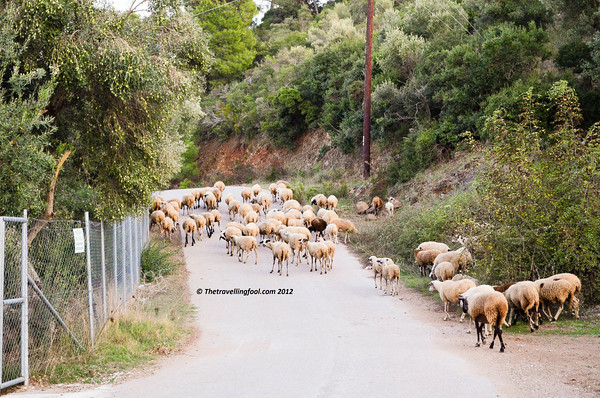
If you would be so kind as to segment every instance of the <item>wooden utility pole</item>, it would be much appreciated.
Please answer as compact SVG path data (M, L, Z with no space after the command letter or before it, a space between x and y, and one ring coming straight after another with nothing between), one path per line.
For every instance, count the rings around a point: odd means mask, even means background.
M374 0L368 0L366 42L365 69L364 100L363 135L363 177L366 179L370 178L370 139L371 117L371 89L372 67L372 42L373 26Z

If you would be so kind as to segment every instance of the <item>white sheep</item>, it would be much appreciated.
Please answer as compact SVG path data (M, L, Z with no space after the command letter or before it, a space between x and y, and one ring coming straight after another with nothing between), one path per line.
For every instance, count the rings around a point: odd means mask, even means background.
M286 276L289 276L289 259L292 254L290 246L284 242L273 242L267 239L261 241L261 245L270 249L271 249L273 257L273 262L272 269L269 273L273 273L275 262L277 259L278 263L278 274L282 275L283 262L286 261Z
M274 201L277 199L277 184L273 183L272 182L269 186L269 190L271 194L273 202Z
M267 193L263 192L262 192L258 195L257 200L258 204L262 207L263 213L266 215L269 211L272 203L272 199L271 198Z
M250 201L252 197L253 192L252 189L248 188L243 188L241 192L242 201L245 203Z
M296 200L292 199L289 199L283 203L282 210L285 212L292 209L299 211L300 211L301 207L300 203Z
M432 269L429 275L432 279L435 274L435 269L438 264L446 261L452 263L454 267L454 273L457 273L461 270L465 270L468 264L472 263L472 257L469 251L464 246L456 250L439 254L436 258L435 258Z
M450 251L450 249L446 244L438 242L432 241L426 241L418 245L417 250L437 250L441 252L442 253Z
M231 200L228 206L228 211L230 220L234 220L238 213L242 203L237 200Z
M325 208L327 204L327 198L326 196L322 194L318 194L312 198L311 199L310 203L320 208Z
M296 258L296 265L298 266L301 260L300 259L301 253L306 251L306 244L309 240L302 234L295 233L291 233L285 236L284 241L288 243L292 251L292 265L294 262L294 258Z
M201 215L191 214L190 217L191 218L196 221L197 231L198 235L201 241L203 240L202 231L202 229L206 228L206 218ZM208 235L208 230L207 233Z
M281 203L285 203L286 201L294 199L293 198L293 192L291 189L287 188L280 188L279 190L278 188L279 201L280 199Z
M227 195L225 199L225 203L228 207L230 203L230 202L234 200L235 200L235 196L231 193Z
M317 266L316 262L318 259L321 266L321 275L323 272L323 267L324 267L323 263L327 258L329 249L327 245L324 244L324 242L306 242L307 251L311 258L311 267L310 272L314 271L313 270L313 263L314 265L314 270L317 271Z
M571 273L560 273L552 276L553 278L564 279L568 281L572 284L574 285L575 289L574 293L572 297L578 297L579 294L581 290L581 282L579 278L575 275ZM572 309L573 307L573 302L572 298L569 302L569 308ZM575 315L574 311L571 315Z
M217 208L217 201L216 197L213 192L208 191L204 194L203 198L206 209L209 211Z
M258 224L257 225L259 229L259 234L261 239L267 238L267 237L271 238L275 231L278 225L275 223L271 222L268 220L265 221Z
M465 292L470 288L475 287L475 283L469 279L457 281L448 280L443 282L436 280L431 281L429 284L429 291L432 292L436 290L438 291L440 298L444 304L444 313L445 311L444 321L450 320L450 315L449 310L452 303L458 303L459 299L459 295ZM459 322L463 322L465 315L463 312Z
M393 216L395 208L393 201L396 200L392 197L390 197L385 205L385 209L391 217L392 216Z
M328 250L327 266L331 272L333 266L333 262L335 254L336 248L335 243L331 241L324 241L325 245L328 247L329 251Z
M370 256L369 259L374 274L374 278L375 288L377 288L377 276L379 276L380 281L380 285L379 287L381 291L382 289L382 280L383 276L382 274L383 264L379 262L378 263L379 258L375 256Z
M400 294L399 293L400 268L390 259L388 258L378 258L378 263L382 265L382 274L383 278L386 282L385 294L387 294L388 290L388 283L390 284L392 296Z
M218 188L221 192L225 192L224 191L226 187L225 184L221 181L216 181L213 186L213 187Z
M150 218L150 230L152 229L153 225L157 225L159 230L162 222L166 216L164 212L160 210L156 210L151 213Z
M252 204L246 203L242 203L239 208L238 213L239 216L241 221L243 221L247 214L254 211L251 205Z
M244 224L255 223L257 223L259 218L258 214L256 212L252 211L250 212L248 212L244 217Z
M244 236L252 236L256 237L259 235L260 231L258 227L255 223L248 223L248 224L244 226L243 233Z
M251 187L254 197L258 197L262 190L262 187L258 184L256 184Z
M504 295L499 292L495 291L493 292L482 292L473 295L466 299L462 296L459 297L463 311L468 312L475 323L477 334L477 340L476 347L480 347L480 337L483 345L485 345L485 336L483 332L483 327L485 323L489 323L494 329L493 339L490 345L490 349L492 349L497 335L501 344L500 352L504 352L505 346L502 337L502 325L505 321L508 311L508 304Z
M161 235L165 234L168 238L170 241L171 239L172 233L174 233L176 229L175 230L175 225L173 219L167 216L162 221L160 225L161 225Z
M339 230L336 224L329 224L325 229L324 233L327 238L331 241L338 243L338 234Z
M515 309L524 312L529 323L531 332L538 328L539 316L539 303L540 301L538 289L535 283L531 281L522 281L516 283L508 288L504 293L508 303L510 310L508 317L507 327L511 325ZM533 311L536 317L536 321L534 322L530 311Z
M232 236L232 241L238 250L238 260L241 262L246 263L251 251L255 251L255 266L257 263L257 250L258 246L256 238L252 236ZM243 261L244 253L247 253L247 257Z
M226 244L227 254L231 256L233 256L233 245L232 240L233 236L242 236L242 232L239 228L231 226L226 228L221 233L219 240L225 240Z
M334 219L339 218L339 217L335 211L331 210L328 210L321 216L329 225Z
M439 263L435 269L435 275L434 275L437 280L442 281L453 279L454 275L454 265L450 262L445 261L440 263Z
M188 216L190 213L193 209L195 205L195 196L190 194L191 195L184 195L182 198L182 210L187 208ZM182 213L183 215L183 210Z
M543 313L547 316L550 322L556 321L563 309L565 301L569 300L572 305L571 310L575 312L575 317L579 319L579 299L575 296L576 286L567 280L553 277L542 279L540 279L534 282L538 288L540 301ZM559 307L555 316L551 316L550 306L557 303Z
M338 204L338 200L336 196L334 195L330 195L327 199L327 209L335 210L337 208Z
M289 218L288 217L286 224L287 226L292 227L304 227L305 225L305 221L301 219Z
M309 241L311 237L311 233L308 228L304 227L291 227L281 226L278 232L281 237L284 234L289 234L296 233L303 234Z

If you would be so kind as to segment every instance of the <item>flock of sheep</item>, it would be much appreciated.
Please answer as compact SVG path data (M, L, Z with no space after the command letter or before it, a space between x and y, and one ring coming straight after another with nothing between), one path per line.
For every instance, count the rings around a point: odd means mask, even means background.
M345 233L344 242L348 241L348 234L358 232L351 220L341 219L336 212L338 201L336 197L319 194L311 198L310 205L302 205L293 198L293 192L286 180L271 184L268 192L257 184L250 188L243 188L239 199L230 193L223 199L224 182L218 181L213 186L196 189L179 199L166 201L161 197L155 197L150 218L150 228L157 224L162 234L169 238L180 227L185 235L185 246L190 242L193 247L196 237L203 240L203 230L210 239L217 224L221 230L221 214L218 209L222 199L227 205L229 221L220 232L219 240L224 240L228 254L232 256L236 252L239 261L246 263L253 251L257 265L259 245L271 250L273 260L271 274L277 265L279 274L289 276L289 263L300 265L304 257L312 272L320 269L321 274L331 271L339 233ZM551 322L557 320L566 301L575 316L579 318L579 296L581 283L578 277L567 272L534 281L520 281L499 286L477 285L475 280L461 273L473 261L463 238L458 238L463 247L451 251L447 244L436 242L423 242L414 251L414 257L423 277L431 265L429 291L437 291L444 305L444 320L450 319L450 304L459 303L463 311L461 323L467 312L475 323L477 335L477 346L484 344L489 324L495 331L489 348L493 348L497 335L503 352L505 347L502 337L502 325L510 326L516 312L522 313L529 323L532 333L542 322L539 306ZM379 288L383 289L384 279L386 295L389 287L391 296L399 294L400 267L391 259L372 256L369 259L374 273L375 287L379 276ZM370 205L365 202L357 204L357 211L377 214L384 210L391 215L399 203L391 197L385 205L380 197L374 197ZM558 304L558 311L553 317L549 306ZM282 210L270 208L273 202L280 202ZM178 215L188 215L180 225ZM197 214L193 211L204 207L204 211Z
M293 192L285 180L269 185L269 193L257 184L249 188L243 188L239 199L230 193L223 199L228 210L229 221L222 230L218 240L224 240L228 255L233 256L235 250L240 262L246 263L253 251L256 265L258 261L258 245L271 249L273 260L271 274L277 261L279 275L283 275L283 267L286 267L285 273L289 277L289 263L300 265L302 256L310 266L310 271L317 271L319 266L321 274L331 271L339 233L345 233L344 240L348 241L348 234L357 232L356 228L350 220L339 218L336 212L338 201L334 194L327 197L321 193L310 200L318 209L316 213L312 205L301 206L299 202L293 198ZM160 195L154 198L152 211L150 217L150 228L157 224L162 234L169 238L180 226L185 236L185 247L189 241L193 247L197 236L202 241L204 229L209 239L214 232L215 224L221 229L221 216L218 207L223 197L225 186L220 180L212 186L193 190L191 194L183 196L181 200L177 199L166 201ZM282 210L270 208L274 201L281 203ZM188 217L179 225L179 214L185 215L187 210ZM194 210L203 208L206 210L196 215ZM314 242L310 242L314 231Z
M532 333L542 322L540 315L540 306L550 322L557 320L566 301L576 318L579 318L579 301L578 296L581 290L581 281L576 275L569 273L562 273L534 281L522 281L509 283L499 286L477 285L475 280L459 272L465 270L472 261L472 256L465 246L453 251L446 244L437 242L423 242L414 251L414 257L423 277L430 265L432 267L429 276L433 279L429 284L429 291L437 291L444 305L444 321L450 319L449 309L452 303L459 303L463 311L460 321L463 322L466 312L470 315L471 321L475 322L477 337L476 346L480 346L480 340L485 345L485 336L489 334L487 330L488 324L494 328L494 334L490 347L492 349L497 335L501 345L500 352L504 351L505 347L502 337L502 325L510 326L516 312L522 314L529 324ZM370 259L374 273L374 278L387 278L383 265L393 261L385 258L379 259L373 255ZM558 310L553 317L550 306L558 304ZM459 243L465 245L465 238L458 238Z

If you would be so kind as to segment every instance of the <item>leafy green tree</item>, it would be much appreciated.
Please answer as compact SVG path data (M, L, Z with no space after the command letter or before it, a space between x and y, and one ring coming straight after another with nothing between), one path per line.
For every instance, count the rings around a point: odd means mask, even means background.
M210 83L216 85L225 83L230 80L240 78L243 72L251 66L256 56L256 39L253 32L250 28L252 20L258 11L256 6L252 0L241 0L213 11L209 11L217 6L225 4L226 0L215 1L211 0L200 0L194 2L196 15L200 25L210 36L209 46L215 57L215 61L210 76Z

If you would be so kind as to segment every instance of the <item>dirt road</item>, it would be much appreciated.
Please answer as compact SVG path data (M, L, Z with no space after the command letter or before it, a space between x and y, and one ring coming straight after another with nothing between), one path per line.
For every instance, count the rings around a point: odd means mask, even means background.
M518 355L515 342L509 340L507 352L501 355L497 349L474 348L475 336L465 334L466 326L455 321L444 323L445 329L424 320L423 309L402 290L401 298L388 296L374 286L371 271L365 270L343 244L338 245L332 272L328 274L311 273L306 263L290 266L290 277L269 274L272 259L270 249L259 247L257 266L252 253L246 265L227 255L224 242L218 240L218 234L184 250L189 273L189 290L197 310L198 338L180 354L165 359L147 375L118 384L70 394L42 393L37 396L101 397L135 397L146 398L171 396L186 397L351 397L379 396L410 397L501 397L520 396L525 390L537 396L583 396L581 389L558 382L539 386L522 374L527 369L510 370L510 358ZM274 290L276 294L210 294L210 290ZM446 327L460 328L460 340L448 339L449 332ZM222 202L223 226L229 220ZM181 191L165 194L181 197Z

